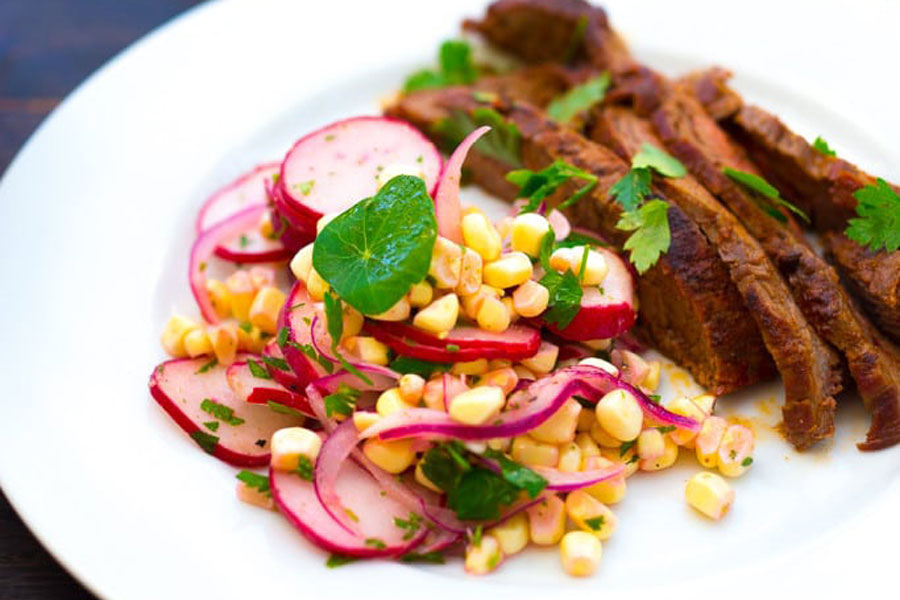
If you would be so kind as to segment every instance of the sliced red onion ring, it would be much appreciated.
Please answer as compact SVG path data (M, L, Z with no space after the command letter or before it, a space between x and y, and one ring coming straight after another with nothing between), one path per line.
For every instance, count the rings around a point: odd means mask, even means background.
M323 507L342 528L355 535L360 535L348 514L335 488L339 472L343 463L350 455L356 447L358 440L358 433L352 419L347 419L328 435L321 447L315 466L315 473L314 482L316 494Z
M552 209L547 216L547 218L554 232L556 241L560 241L568 237L572 230L572 228L569 221L563 213L558 210Z
M483 126L469 133L456 148L445 165L437 185L434 200L439 235L459 244L464 242L461 229L461 210L459 194L462 167L469 151L479 138L492 129L487 126Z
M220 320L213 306L206 288L206 270L208 261L214 253L217 246L230 239L241 234L246 229L256 224L262 213L266 210L265 206L255 205L247 208L217 223L199 235L195 240L191 250L189 264L189 281L192 292L205 320L212 324L217 324Z
M368 378L370 383L363 380L356 374L342 370L333 374L317 379L313 383L318 389L326 394L335 393L342 383L360 392L372 391L377 392L383 391L395 386L401 374L387 367L366 363L353 363L353 366Z

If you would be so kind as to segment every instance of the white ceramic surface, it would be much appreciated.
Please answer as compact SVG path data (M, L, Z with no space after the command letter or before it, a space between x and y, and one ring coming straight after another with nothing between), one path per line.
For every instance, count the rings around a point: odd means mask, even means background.
M697 516L682 502L682 483L699 467L685 456L673 470L629 480L628 498L616 507L620 528L605 546L602 570L589 580L571 580L560 572L556 551L530 551L507 562L493 577L466 578L458 561L439 568L372 562L325 570L324 557L278 516L239 503L233 495L235 470L203 454L152 402L145 385L152 368L163 356L157 342L160 328L173 309L192 310L185 270L194 214L206 193L258 161L279 157L297 136L334 118L378 111L378 100L397 86L407 72L430 61L440 40L453 35L462 15L480 15L482 2L325 2L226 0L198 7L139 42L96 73L53 113L23 149L0 183L0 249L3 344L0 353L5 392L0 408L0 481L7 496L41 541L89 588L108 599L311 597L434 597L531 596L684 597L702 592L735 595L816 591L863 593L894 590L900 492L900 448L864 456L852 444L865 434L866 416L852 396L840 407L836 440L802 456L794 453L769 427L778 421L779 385L759 386L722 402L726 411L751 416L760 435L754 468L736 483L737 503L727 519L715 525ZM876 173L900 181L900 122L895 111L900 85L891 72L900 53L896 2L681 2L612 0L606 3L613 21L643 59L670 73L718 62L736 71L735 85L751 100L772 109L804 135L822 134L841 153ZM672 393L692 386L681 373L666 382Z

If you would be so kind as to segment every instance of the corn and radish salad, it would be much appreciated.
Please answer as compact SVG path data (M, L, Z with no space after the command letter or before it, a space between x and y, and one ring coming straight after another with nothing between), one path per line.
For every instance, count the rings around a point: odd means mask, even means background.
M490 140L490 127L474 129L446 160L430 142L407 124L387 118L362 117L331 124L300 139L280 163L263 164L212 195L199 214L189 265L189 283L203 318L173 315L162 332L162 346L172 358L155 367L149 384L153 397L203 451L238 468L237 495L243 502L278 512L325 553L329 567L364 558L435 562L460 553L468 574L487 574L530 545L558 546L562 568L573 577L591 576L600 566L604 542L617 532L616 504L625 500L628 478L672 467L680 452L694 453L701 468L684 487L685 502L709 519L723 519L735 499L728 481L751 468L754 443L752 430L714 415L714 396L659 398L660 362L645 359L630 332L638 313L631 266L595 235L572 226L548 198L572 204L596 183L596 177L559 161L538 172L519 170L508 175L522 195L508 216L495 222L477 207L460 204L461 169L471 146ZM209 277L213 258L230 266L225 277Z

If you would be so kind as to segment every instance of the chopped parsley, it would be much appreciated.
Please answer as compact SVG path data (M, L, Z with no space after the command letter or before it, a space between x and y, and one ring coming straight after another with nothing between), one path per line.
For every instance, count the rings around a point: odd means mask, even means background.
M484 457L497 461L501 469L501 473L504 479L518 488L526 491L531 498L535 498L546 487L548 483L546 479L527 467L511 460L502 452L489 448L484 453Z
M207 372L214 368L218 365L218 361L215 357L208 362L202 365L195 373L198 374L202 374ZM162 371L159 372L162 373Z
M327 373L331 374L334 369L334 364L329 360L323 356L320 355L311 344L299 344L290 340L287 345L300 351L309 358L316 361Z
M241 234L239 238L239 243L241 248L245 248L250 244L250 240L246 234Z
M221 421L229 425L236 426L243 424L245 420L234 415L233 409L208 398L202 401L200 406L201 410Z
M636 438L635 440L627 441L622 443L619 448L619 457L623 457L634 447L637 442Z
M190 436L203 450L209 454L213 454L218 443L219 439L218 437L198 430L191 433Z
M813 148L820 153L830 157L836 156L836 152L832 149L830 147L826 140L824 140L821 136L817 136L812 145Z
M900 197L887 182L880 178L873 184L869 184L853 193L857 203L856 210L857 218L850 219L845 232L848 238L875 251L884 250L892 253L900 248Z
M753 458L751 457L747 457L742 461L741 466L745 467L749 467L753 462Z
M241 470L236 476L236 478L244 483L248 487L255 489L259 492L268 496L271 497L270 482L269 477L245 470Z
M459 352L460 350L460 346L456 344L447 344L445 349L449 352Z
M217 431L220 424L218 421L207 421L209 422L204 422L203 425L208 429L214 432Z
M647 394L648 399L650 399L653 403L658 404L660 404L661 400L661 396L657 394Z
M435 372L445 372L449 371L452 365L448 363L432 362L405 356L400 356L391 362L389 366L391 369L402 374L406 374L410 373L419 375L428 380Z
M312 463L307 456L301 455L298 459L298 466L295 471L298 476L307 481L313 481L314 477L314 468Z
M483 537L483 528L482 524L478 524L474 529L471 535L471 540L472 544L476 547L480 547Z
M277 345L281 348L284 348L288 341L290 335L290 331L288 327L281 327L278 332L276 340Z
M435 126L435 131L450 149L455 147L470 133L481 126L487 125L493 128L475 143L474 149L485 155L513 168L518 168L522 165L521 150L521 132L515 124L508 121L494 109L485 107L477 107L471 113L459 110L452 111L450 115Z
M585 524L593 531L600 531L605 523L605 517L602 515L596 517L585 519Z
M539 283L549 290L548 306L542 316L546 322L554 324L563 329L568 326L580 310L583 293L579 280L571 270L560 273L550 267L549 259L552 253L555 241L555 235L552 229L547 232L542 240L539 255L540 262L545 272Z
M339 414L347 417L351 416L355 408L355 404L360 396L360 392L351 388L345 384L341 384L335 392L325 397L324 402L327 416L330 417L335 414Z
M400 562L411 563L420 562L434 564L444 564L445 561L442 553L438 551L427 552L423 554L412 552L405 554L400 557Z
M370 546L380 550L387 547L385 543L381 540L377 538L367 538L364 542L366 546Z
M506 180L519 187L518 197L528 199L527 204L521 209L519 213L533 212L537 210L543 200L557 191L560 187L571 179L578 179L588 182L581 187L570 197L560 204L560 209L571 206L591 191L597 184L598 178L594 175L571 165L563 160L557 159L551 165L537 172L526 169L520 169L509 172L506 176Z
M267 369L263 366L253 359L248 359L247 364L250 371L253 376L259 379L272 379L272 378Z
M810 221L807 215L791 203L781 198L779 191L760 176L727 167L723 167L723 173L752 192L752 196L759 206L768 214L780 222L784 223L788 220L777 208L782 207L809 223ZM762 202L759 198L763 199L767 202Z
M673 425L670 425L666 426L659 426L655 428L661 433L664 434L672 432L676 430L676 427Z
M266 402L267 406L274 412L291 415L299 417L306 417L303 413L296 409L286 405L271 400Z
M407 175L400 175L393 178L372 197L361 201L328 223L318 235L313 252L313 265L316 270L330 285L340 298L364 314L379 314L386 311L403 298L412 284L422 281L427 274L437 234L434 205L421 178Z
M356 561L358 558L336 554L331 554L327 560L326 563L327 568L336 568Z
M422 521L420 515L410 511L408 519L402 519L399 517L394 517L394 523L398 528L407 530L403 538L404 542L412 539L422 526Z
M579 85L575 86L562 95L554 99L547 107L548 116L557 122L565 124L570 122L579 114L589 109L603 100L609 87L611 77L607 71Z
M310 194L315 184L315 180L307 180L309 181L300 182L295 184L294 183L292 187L298 191L305 196Z
M447 40L441 46L439 52L439 70L421 70L409 76L404 85L404 92L412 92L424 89L429 89L445 87L453 85L467 85L473 83L478 77L478 71L471 58L471 47L465 41L453 40Z

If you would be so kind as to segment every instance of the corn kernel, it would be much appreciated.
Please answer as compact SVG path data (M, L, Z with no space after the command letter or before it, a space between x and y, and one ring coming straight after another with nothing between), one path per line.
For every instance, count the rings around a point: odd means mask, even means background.
M542 341L537 353L532 357L521 361L521 364L536 374L543 375L552 371L555 366L558 357L559 349L557 346L549 342Z
M162 346L171 357L179 358L187 356L184 341L187 334L200 327L199 323L183 316L175 315L170 318L165 327L162 334L161 339Z
M474 250L487 262L496 260L500 255L502 241L498 232L483 214L477 213L471 213L462 217L461 228L465 245Z
M405 321L410 316L411 308L410 303L405 295L386 311L376 315L367 315L372 319L376 320L394 322Z
M650 392L655 392L659 385L661 369L661 363L658 361L648 361L649 370L640 384L642 388Z
M307 291L311 300L315 302L321 302L324 298L325 294L329 291L330 287L328 283L320 276L314 267L310 269L306 283Z
M340 213L334 212L332 213L327 213L322 216L318 220L316 224L316 231L319 235L325 227L332 221L337 217L338 217Z
M249 310L254 298L256 294L256 290L253 286L248 273L243 270L237 270L226 279L225 284L229 291L231 303L231 310L232 314L238 321L245 322L249 320Z
M625 470L622 472L625 478L632 476L639 468L639 458L636 454L635 446L632 446L623 451L621 446L617 448L600 448L601 456L613 463L623 465Z
M527 368L521 365L515 365L513 369L520 380L535 381L537 377L534 372Z
M409 373L401 376L398 383L399 391L401 397L404 402L413 406L417 405L422 398L425 387L425 380L419 375L413 373Z
M718 470L727 477L738 477L747 471L752 462L752 454L754 447L754 436L750 429L742 425L730 425L724 432L718 451Z
M589 357L579 361L579 365L589 366L598 368L616 377L619 377L619 369L611 363L603 359L594 357Z
M582 407L578 417L578 421L576 425L576 432L589 432L591 428L596 421L594 410Z
M483 279L486 284L499 289L515 287L531 279L533 272L532 263L526 254L519 252L510 252L483 266Z
M485 215L485 212L479 206L472 204L466 204L461 206L461 217L470 214L478 214Z
M554 467L558 464L559 458L559 449L556 445L541 443L536 441L528 436L517 436L512 440L511 452L512 458L517 462L530 466L537 466Z
M721 519L728 512L734 501L735 493L728 483L721 476L708 472L700 472L691 477L685 486L685 498L689 505L708 517L715 520Z
M190 331L184 336L183 343L186 354L191 358L212 353L212 344L206 331L202 328L197 328Z
M414 478L419 484L437 493L443 493L443 490L431 481L425 474L422 466L424 462L420 460L417 464L414 471Z
M254 353L261 353L266 343L260 328L246 322L236 329L238 344L238 350Z
M565 531L566 515L564 502L557 495L550 495L540 502L526 509L528 516L531 541L538 545L554 545L560 541Z
M275 287L263 287L257 293L249 309L249 321L265 333L274 334L277 332L277 325L279 313L286 300L286 296L282 291Z
M493 386L485 386L470 389L455 396L450 403L448 412L451 418L458 422L471 425L481 425L495 418L505 403L506 399L501 389Z
M350 338L358 335L362 330L364 322L364 318L362 314L347 303L344 303L342 314L343 329L341 337L341 341L345 341Z
M495 438L488 440L487 444L489 448L502 452L509 452L512 442L512 438Z
M504 241L511 236L512 227L514 219L508 216L504 217L495 223L495 227L500 235L502 241Z
M655 428L644 429L640 434L637 440L637 453L641 460L651 460L663 456L665 449L665 443L662 432Z
M580 447L572 441L560 447L558 464L556 468L560 471L565 472L575 472L579 471L582 463L582 453Z
M612 339L595 339L581 342L590 349L596 352L599 351L609 351L612 346Z
M596 419L595 413L592 412L594 419L589 431L591 438L602 448L620 448L622 442L605 431L601 425Z
M501 303L506 307L511 323L515 323L518 319L520 315L516 311L513 298L509 296L505 296L501 299Z
M375 438L367 438L363 445L363 451L366 457L378 466L389 473L398 474L404 471L412 465L416 457L412 444L412 440L399 440L385 441Z
M560 552L563 568L567 574L577 577L584 577L592 575L599 567L602 557L602 545L600 540L592 534L582 531L572 531L565 534L560 544Z
M356 356L363 362L384 366L388 365L389 361L389 348L384 344L373 337L363 336L354 336L347 339L344 343L345 348L350 352Z
M257 228L260 234L265 238L270 239L274 239L275 231L272 221L272 217L271 212L267 210L261 216Z
M312 266L312 261L314 244L310 243L298 251L294 256L290 263L290 269L298 281L306 283Z
M539 256L542 241L545 235L551 228L550 224L544 216L536 213L525 213L515 217L512 223L511 230L511 246L514 250L526 253L530 256L536 258Z
M462 256L459 282L456 288L456 292L461 296L473 294L478 291L482 283L483 261L480 255L470 248L465 248Z
M275 510L274 501L270 494L264 492L260 492L259 489L250 486L243 481L237 481L236 494L239 500L245 503L269 510Z
M593 456L600 456L601 452L597 444L588 433L581 432L577 434L574 441L579 447L582 453L583 459Z
M570 397L555 413L537 427L530 431L529 435L539 442L558 444L568 443L574 440L577 421L582 406L575 400Z
M700 407L690 399L685 397L679 397L666 405L666 409L673 413L691 418L701 423L707 416ZM675 443L691 448L697 433L689 430L678 428L670 434Z
M419 311L415 316L413 320L413 325L419 328L432 333L439 334L449 332L456 324L459 314L459 301L456 294L450 293L434 301L427 307Z
M459 283L462 264L462 250L459 245L448 239L439 236L436 241L429 269L429 274L435 281L435 286L439 289L455 289Z
M472 361L454 363L450 371L452 375L464 375L477 376L488 372L488 363L487 359L477 359Z
M231 302L230 293L227 287L223 282L213 279L208 279L206 283L206 289L213 307L218 317L223 319L231 316Z
M382 417L377 412L361 411L355 411L352 417L354 425L359 433L378 422Z
M486 331L495 332L502 332L509 328L511 317L508 308L500 300L489 297L484 299L478 312L476 320L480 328Z
M523 283L514 291L512 296L515 309L518 314L524 317L529 318L535 317L541 314L546 310L549 300L549 291L546 287L531 279Z
M482 376L478 383L480 385L491 385L501 388L506 395L510 394L515 388L518 382L518 376L513 368L508 366L489 371Z
M624 474L612 478L598 483L582 489L604 504L614 504L622 500L625 496L627 489L626 480ZM607 459L601 456L589 456L584 459L584 463L583 470L587 471L591 470L604 469L614 465L614 462Z
M484 301L488 298L492 298L501 299L503 292L489 286L482 285L476 293L461 297L461 303L464 314L472 320L476 320L479 311Z
M706 415L712 415L716 401L716 397L710 394L704 394L691 399Z
M624 390L618 389L606 394L597 404L595 410L597 420L606 432L621 441L630 441L636 439L642 429L643 413L639 404L632 394Z
M277 430L272 436L270 447L271 453L270 464L273 469L284 471L294 471L300 466L301 461L308 462L310 466L314 465L322 445L322 441L318 434L308 429L300 427L292 427Z
M662 455L652 459L640 460L639 466L641 471L655 471L664 469L673 465L677 458L679 446L672 440L670 436L663 436L663 440L664 446Z
M419 308L425 307L432 302L433 296L433 289L429 283L424 281L412 285L408 295L409 302L412 307Z
M715 468L718 464L718 450L725 432L728 427L728 423L723 418L716 416L710 416L705 419L695 440L695 449L698 461L703 467L710 468Z
M612 511L601 502L583 490L575 490L568 495L565 501L566 512L574 524L581 529L594 535L601 540L606 540L611 536L617 525L617 519Z
M486 574L496 569L500 564L504 557L499 542L493 537L489 535L483 535L478 545L472 544L467 544L465 552L465 568L466 572L474 575L481 575Z
M376 411L380 416L384 417L397 412L411 408L411 405L406 403L401 396L399 388L390 388L380 394L376 402Z
M409 175L425 180L425 175L421 165L415 165L407 163L391 163L387 165L376 174L376 183L378 191L392 179L401 175Z
M435 410L446 411L444 399L444 387L442 378L439 375L437 378L427 381L423 393L423 401L426 407Z
M232 323L225 323L220 325L208 328L208 333L217 362L221 365L228 366L234 362L238 348L238 328Z
M517 553L526 547L529 541L529 525L527 516L525 512L519 512L488 530L487 534L496 539L504 556L509 556Z

